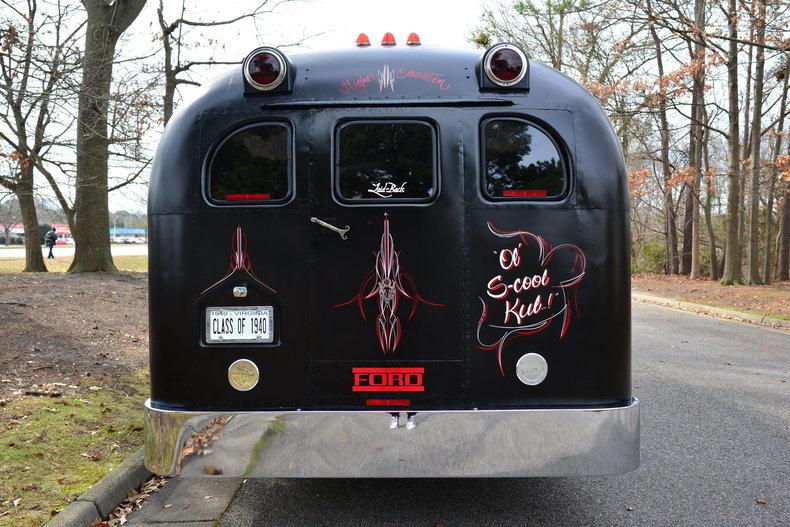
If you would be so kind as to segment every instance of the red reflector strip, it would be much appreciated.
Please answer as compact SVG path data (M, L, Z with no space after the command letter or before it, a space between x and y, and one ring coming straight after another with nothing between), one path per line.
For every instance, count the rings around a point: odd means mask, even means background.
M352 367L352 373L424 373L424 367Z
M366 385L361 386L353 386L351 391L358 392L425 392L425 386L415 385L398 386L376 385L372 386Z
M270 194L264 194L226 194L226 200L231 201L255 201L270 200Z
M503 197L543 197L547 196L547 190L503 190Z
M366 399L366 405L371 406L410 406L410 400L406 399Z

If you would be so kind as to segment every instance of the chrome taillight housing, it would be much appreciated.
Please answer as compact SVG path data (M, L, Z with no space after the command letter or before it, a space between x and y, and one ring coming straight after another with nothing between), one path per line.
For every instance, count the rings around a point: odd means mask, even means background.
M255 50L248 55L243 64L243 70L244 76L248 84L257 90L262 91L270 91L280 86L286 77L288 68L286 59L280 51L271 47L262 47Z
M483 69L488 80L497 86L504 87L510 87L518 84L526 77L528 70L528 61L526 55L517 47L511 44L503 43L491 47L485 54L483 60Z

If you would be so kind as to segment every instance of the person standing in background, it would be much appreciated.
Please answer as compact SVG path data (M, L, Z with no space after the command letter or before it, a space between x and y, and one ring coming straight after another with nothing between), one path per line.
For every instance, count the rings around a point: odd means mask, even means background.
M56 231L54 227L53 227L45 234L44 239L45 245L49 248L49 252L47 258L48 259L53 259L55 258L53 254L53 249L56 244L57 240L57 235Z

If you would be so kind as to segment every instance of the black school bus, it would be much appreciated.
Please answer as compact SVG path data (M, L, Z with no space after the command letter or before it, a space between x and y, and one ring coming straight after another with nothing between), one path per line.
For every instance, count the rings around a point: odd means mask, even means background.
M631 387L631 359L628 196L624 162L611 124L595 99L567 76L529 59L518 47L503 42L483 51L422 47L415 34L399 47L389 33L380 46L370 46L364 34L347 50L286 54L271 46L254 49L239 68L222 75L173 117L161 139L153 166L149 197L151 398L146 402L146 464L153 473L199 477L209 465L226 475L261 477L475 477L615 474L635 469L639 463L639 407Z

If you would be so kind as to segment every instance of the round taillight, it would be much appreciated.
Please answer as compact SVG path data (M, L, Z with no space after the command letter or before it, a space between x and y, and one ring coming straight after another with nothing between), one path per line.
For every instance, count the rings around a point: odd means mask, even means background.
M265 91L271 90L279 86L285 77L287 68L285 60L282 54L278 51L272 48L261 48L251 53L245 61L244 66L244 75L249 84L258 90Z
M525 76L527 72L527 61L526 57L522 51L516 47L508 44L500 44L490 49L486 56L484 64L485 72L489 79L494 83L500 86L512 86L519 83Z

